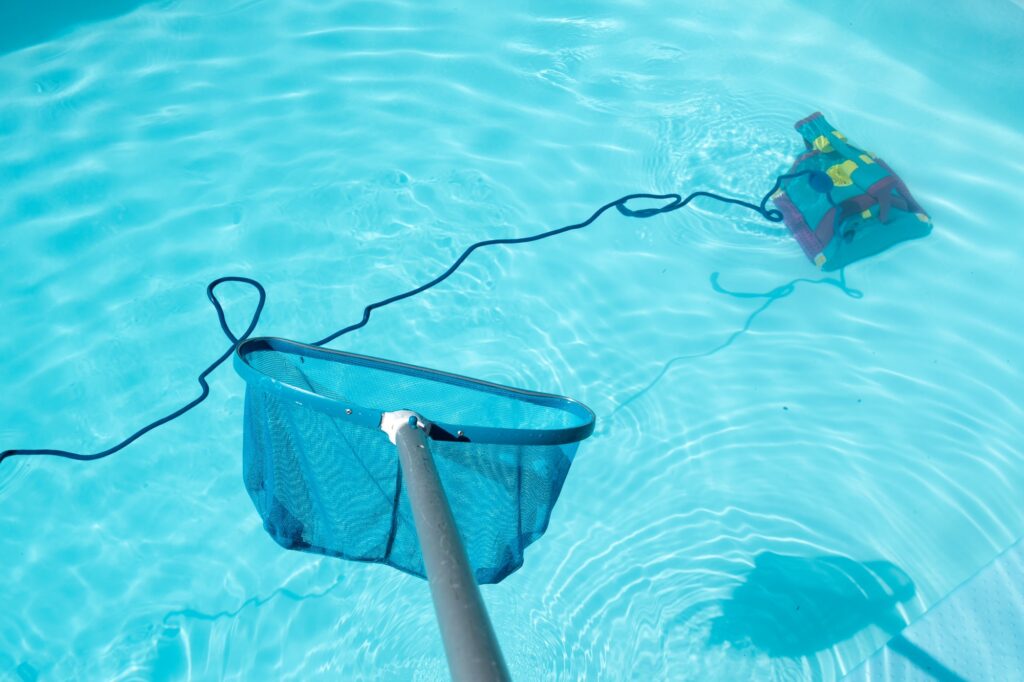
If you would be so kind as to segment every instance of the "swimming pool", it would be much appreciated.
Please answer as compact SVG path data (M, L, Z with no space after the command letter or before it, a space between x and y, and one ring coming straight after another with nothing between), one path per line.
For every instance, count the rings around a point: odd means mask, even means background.
M610 215L586 230L534 245L481 252L444 286L385 311L337 347L576 398L596 409L599 431L580 448L545 536L527 550L524 568L483 593L516 679L837 679L1024 535L1020 273L1024 140L1021 135L1024 11L1017 5L851 9L839 2L748 3L726 10L707 3L506 3L499 12L466 3L182 1L112 4L83 23L39 22L34 43L0 42L0 320L0 446L98 449L195 396L194 375L226 347L202 289L223 273L256 276L268 286L269 301L259 332L308 341L358 318L363 304L425 281L476 239L530 233L584 219L595 207L626 192L709 189L758 198L802 147L791 123L816 110L896 168L934 219L936 231L848 269L857 300L830 286L802 284L772 303L720 294L710 284L754 293L818 274L783 231L741 210L708 204L643 222ZM240 481L241 381L223 367L207 404L114 457L89 464L17 457L0 466L0 675L10 679L444 679L446 668L425 583L390 569L283 551L265 534ZM228 307L236 326L249 316L253 300L239 292Z

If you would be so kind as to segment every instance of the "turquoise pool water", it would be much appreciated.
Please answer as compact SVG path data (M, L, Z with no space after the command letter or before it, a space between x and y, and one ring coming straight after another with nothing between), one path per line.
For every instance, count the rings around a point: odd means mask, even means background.
M509 3L486 9L470 3L208 2L101 3L90 16L20 13L3 25L0 54L0 446L98 450L195 396L194 375L226 347L202 289L220 274L254 275L268 286L270 298L259 332L309 341L359 317L362 305L432 278L470 242L573 223L622 193L709 189L758 198L803 146L790 125L815 109L897 169L934 218L935 232L847 270L858 300L831 286L802 284L772 303L716 293L710 276L732 291L767 291L796 279L820 276L783 232L743 210L708 204L642 222L611 214L585 231L538 244L478 253L444 286L383 312L337 347L576 398L596 409L599 431L581 447L545 537L527 550L523 569L483 592L516 679L838 679L1024 535L1022 284L1024 9L1013 3L851 8L840 2L737 3ZM208 403L114 457L91 464L17 457L0 465L0 680L445 679L446 667L425 583L390 569L283 551L265 534L241 482L241 381L226 367L215 373ZM253 298L238 289L228 310L237 327L249 315Z

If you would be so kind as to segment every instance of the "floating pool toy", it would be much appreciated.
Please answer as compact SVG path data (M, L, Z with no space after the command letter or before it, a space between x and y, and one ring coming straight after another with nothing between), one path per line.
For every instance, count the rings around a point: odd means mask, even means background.
M772 200L781 212L784 222L809 259L825 271L833 271L883 251L898 243L927 236L932 228L930 217L913 197L898 175L881 159L849 142L845 136L826 121L819 111L795 123L795 127L805 140L807 151L798 157Z

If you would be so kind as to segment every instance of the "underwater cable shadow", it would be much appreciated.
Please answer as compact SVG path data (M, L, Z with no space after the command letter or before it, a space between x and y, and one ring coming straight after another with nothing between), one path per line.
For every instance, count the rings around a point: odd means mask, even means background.
M718 293L741 299L753 299L764 298L764 302L750 313L741 327L732 333L721 343L705 351L677 356L667 361L658 373L649 383L617 405L608 415L601 420L602 426L597 430L596 435L606 435L610 428L608 424L624 409L653 389L668 373L679 362L711 356L731 346L736 340L749 331L757 317L763 313L777 301L794 293L798 284L834 286L851 298L858 299L863 298L863 292L846 284L845 269L841 269L837 278L797 278L766 292L744 292L729 290L719 284L719 272L713 272L710 277L711 287Z
M753 647L773 658L805 659L845 641L872 626L879 628L891 639L888 646L922 671L943 682L964 682L963 678L900 634L908 623L899 608L916 595L916 587L908 575L892 562L881 560L859 562L839 554L806 557L763 552L755 556L752 569L721 605L721 613L712 619L708 647L727 645L740 649Z
M236 608L208 613L190 608L168 611L160 621L161 626L153 626L146 631L157 636L148 639L147 657L143 668L148 666L153 677L148 679L169 679L168 670L174 670L177 674L174 679L192 678L188 671L190 664L189 646L184 642L183 621L196 621L208 623L236 619L247 609L251 607L255 610L279 598L298 603L320 599L334 592L344 581L344 574L339 574L330 585L322 589L303 594L283 587L273 590L269 595L249 597ZM226 669L222 668L218 678L227 677ZM228 661L226 654L221 661L222 665Z
M299 593L284 587L275 589L268 595L264 597L255 596L244 600L235 610L224 610L212 613L207 613L194 609L189 608L170 611L165 614L161 620L162 624L166 627L173 627L172 621L177 618L214 622L219 620L236 618L247 608L251 606L257 609L278 597L282 597L296 603L322 598L333 592L344 582L343 575L339 574L331 585L323 589L305 594Z

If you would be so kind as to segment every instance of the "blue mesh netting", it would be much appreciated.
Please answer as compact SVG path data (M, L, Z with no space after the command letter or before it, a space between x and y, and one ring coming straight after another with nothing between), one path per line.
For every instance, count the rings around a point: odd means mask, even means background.
M253 339L240 345L235 365L246 380L243 461L245 484L269 532L281 546L355 560L385 563L423 578L424 569L395 447L379 427L380 413L402 409L414 410L438 426L431 430L431 450L478 583L496 583L522 565L524 548L543 535L579 441L592 431L594 417L587 408L568 399L510 389L434 371L273 339Z

